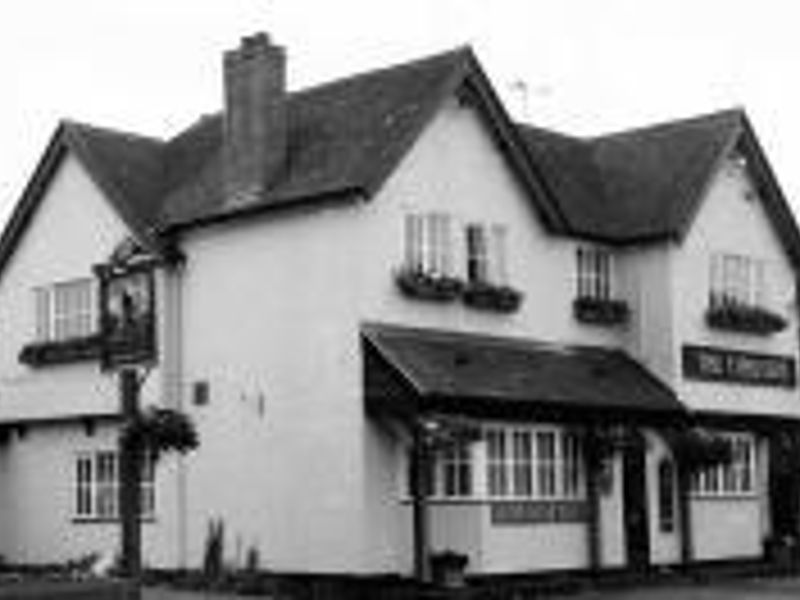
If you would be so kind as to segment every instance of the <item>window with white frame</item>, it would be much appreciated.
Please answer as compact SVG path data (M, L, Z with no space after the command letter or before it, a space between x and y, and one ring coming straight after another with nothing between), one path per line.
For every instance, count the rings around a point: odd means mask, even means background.
M612 299L615 292L613 288L614 270L614 262L612 253L606 249L595 247L579 247L576 251L576 290L578 298L589 298L601 300L607 300Z
M96 520L113 520L119 518L119 483L120 479L118 453L114 451L79 452L75 462L75 499L74 514L77 519ZM152 518L155 507L155 464L151 458L147 458L142 465L140 487L141 517Z
M754 441L751 436L740 434L726 436L731 444L731 461L700 469L693 475L692 484L693 492L699 496L711 497L716 496L749 495L755 493L755 472L756 466Z
M472 473L472 463L470 447L467 443L453 443L441 452L441 477L443 485L442 493L446 497L471 497L473 492Z
M507 229L503 224L469 223L465 229L467 268L467 280L472 283L480 283L495 286L502 286L507 283L506 262L506 245Z
M452 241L451 237L452 221L451 215L445 212L408 213L405 218L405 236L406 268L412 272L423 273L435 276L447 276L452 275Z
M718 252L711 255L710 272L710 283L709 302L712 309L731 306L765 307L767 300L767 261L749 256L731 253Z
M36 339L41 342L52 341L60 341L88 336L96 332L96 312L95 282L90 278L83 278L34 288Z
M513 428L493 428L486 431L487 454L487 480L489 496L497 498L525 498L547 500L576 500L585 498L585 473L581 437L576 433L558 429L526 428Z

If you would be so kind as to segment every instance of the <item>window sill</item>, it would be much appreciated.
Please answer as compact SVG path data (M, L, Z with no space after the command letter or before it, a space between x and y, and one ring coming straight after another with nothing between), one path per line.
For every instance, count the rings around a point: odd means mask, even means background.
M462 297L464 304L474 309L504 313L510 313L515 312L519 309L524 297L523 293L518 290L506 285L494 285L489 283L471 282L465 287Z
M417 271L404 268L395 272L395 282L398 288L405 296L416 299L437 302L448 302L456 300L462 291L463 285L460 279L451 276L430 274L423 271Z
M46 366L72 363L99 359L101 352L100 335L92 335L84 337L58 341L38 342L30 343L23 347L18 356L19 362L34 368Z
M72 517L71 523L77 525L120 525L120 517ZM139 520L141 524L153 524L157 521L153 515L148 517L143 517Z
M623 300L603 299L591 297L577 297L573 302L573 313L576 319L581 322L587 324L609 326L622 325L628 322L630 315L630 310L627 303Z
M755 501L759 500L759 495L755 492L725 492L713 493L693 492L689 494L691 500L704 501Z
M706 322L710 328L719 330L753 335L766 336L785 330L788 324L785 318L769 310L758 307L731 305L707 309L705 316Z

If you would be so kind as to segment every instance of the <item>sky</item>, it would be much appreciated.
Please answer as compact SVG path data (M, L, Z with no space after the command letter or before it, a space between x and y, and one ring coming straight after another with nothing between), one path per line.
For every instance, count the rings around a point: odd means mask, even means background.
M221 109L221 57L224 50L237 46L240 37L264 30L288 50L290 90L470 43L512 116L574 135L593 135L736 106L745 108L795 211L800 215L800 67L800 2L785 0L325 0L11 0L0 5L0 223L20 196L60 118L66 118L167 138L203 115Z

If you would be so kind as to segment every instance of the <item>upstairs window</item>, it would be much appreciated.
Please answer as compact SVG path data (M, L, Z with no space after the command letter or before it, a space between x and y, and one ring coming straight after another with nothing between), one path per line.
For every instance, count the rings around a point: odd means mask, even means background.
M467 279L469 283L486 284L499 287L505 285L507 281L506 264L506 227L498 224L471 223L465 227L467 262Z
M61 341L89 336L96 332L96 320L95 309L96 305L94 280L88 278L68 281L35 288L34 293L36 316L36 339L40 342Z
M729 253L716 253L711 256L710 273L710 295L709 300L711 308L716 308L732 306L741 306L764 307L767 301L766 261L748 256Z
M604 249L582 247L577 249L576 256L577 288L577 298L589 298L603 300L608 300L612 299L614 291L612 286L613 258L610 252Z
M435 276L448 276L452 274L452 243L451 238L452 216L444 212L413 213L406 215L405 230L406 267L410 272L427 274Z
M616 297L615 280L615 266L614 255L606 249L594 247L579 247L576 251L576 296L573 302L573 313L578 320L586 324L609 326L624 324L629 320L630 310L626 301Z

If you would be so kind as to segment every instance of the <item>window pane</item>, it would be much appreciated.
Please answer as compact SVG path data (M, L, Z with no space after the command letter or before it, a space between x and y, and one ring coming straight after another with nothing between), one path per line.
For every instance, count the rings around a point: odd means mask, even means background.
M555 453L555 436L554 432L537 432L536 436L537 464L537 492L540 497L553 497L557 494L556 483L557 478L556 474Z
M531 433L528 431L515 431L513 435L513 482L514 494L518 496L531 496L533 492L532 471L532 448Z
M581 444L579 436L575 434L567 433L562 435L562 464L563 496L567 498L573 498L578 497L583 494Z
M483 226L476 224L469 224L466 229L467 257L467 273L469 282L482 283L487 282L487 250L486 233Z
M488 455L487 466L488 471L487 476L489 488L489 494L492 496L506 496L508 493L508 482L506 449L504 431L500 430L491 430L487 432L487 451Z

